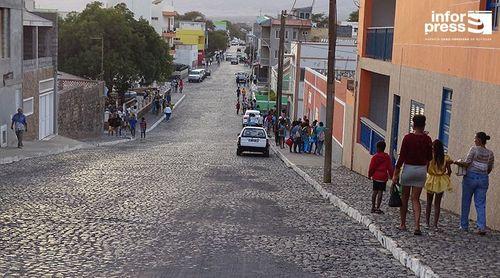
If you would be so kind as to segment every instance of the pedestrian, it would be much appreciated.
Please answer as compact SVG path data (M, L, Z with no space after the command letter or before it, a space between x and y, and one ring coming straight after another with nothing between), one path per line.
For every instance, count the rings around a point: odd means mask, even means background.
M486 142L492 138L483 132L478 132L475 137L474 142L475 146L471 147L465 161L458 161L455 163L462 167L466 168L466 173L462 182L462 196L460 229L467 231L469 227L469 214L472 197L474 197L474 201L477 217L477 226L479 235L486 235L486 198L489 185L489 175L493 169L494 165L494 153L490 150L486 148Z
M241 92L239 85L236 91L237 97L238 101L239 100Z
M171 87L172 93L177 93L178 85L177 79L175 78L173 79L172 79L171 83Z
M371 158L369 169L368 176L373 182L372 205L371 213L383 214L383 212L380 208L383 195L383 193L386 189L386 185L388 180L393 176L393 170L392 161L388 154L385 151L386 145L385 141L379 141L376 145L377 151L375 155Z
M244 99L243 101L243 105L242 103L243 110L243 114L245 114L247 109L248 108L247 103Z
M131 113L129 120L129 123L131 134L132 137L135 138L136 130L137 119L134 113Z
M310 129L309 122L308 120L304 122L301 128L302 149L303 153L309 153L309 137Z
M140 136L141 134L141 139L144 138L146 138L146 134L147 124L145 117L143 117L141 118L140 127L141 132Z
M171 110L170 104L167 104L167 105L164 111L165 117L165 121L168 122L170 118L172 113L172 108Z
M318 127L316 128L317 138L316 146L315 150L315 154L320 155L322 155L322 151L325 139L325 132L324 123L322 122L320 122Z
M239 114L240 106L241 106L239 101L237 101L236 106L236 112L238 116Z
M116 113L112 113L108 119L108 136L113 136L115 131L115 123L114 123L116 115L114 114Z
M179 93L183 94L184 82L182 78L179 78Z
M167 91L166 94L166 98L163 105L162 105L164 109L165 105L165 101L167 103L169 103L171 102L171 91Z
M302 140L301 125L299 122L296 122L294 127L292 128L291 133L292 138L294 142L293 147L293 152L297 153L301 153Z
M438 223L440 215L441 200L445 191L452 191L450 178L451 172L451 165L453 161L444 151L443 143L439 140L435 140L432 145L432 149L433 157L427 169L427 176L425 184L425 188L427 193L426 216L426 221L427 227L430 227L430 219L433 201L434 201L434 219L433 228L437 230L438 228Z
M159 106L159 97L156 95L155 94L153 101L152 113L156 115L158 114Z
M281 149L283 149L285 148L285 144L286 138L285 140L286 134L286 122L284 119L281 119L280 123L279 121L279 144Z
M16 113L12 118L11 129L15 131L16 136L18 140L18 148L22 148L23 146L23 136L24 132L27 132L27 124L26 117L23 113L23 112L22 108L18 108Z
M241 92L243 99L246 99L246 93L247 93L245 89L246 88L242 88Z
M421 209L420 196L426 180L428 163L432 160L432 139L425 133L426 117L423 115L415 115L413 118L413 132L406 135L403 139L399 156L393 176L393 183L400 183L402 186L402 205L400 209L400 215L401 219L400 230L406 230L406 219L408 208L408 202L411 195L415 226L413 234L417 236L422 235L420 228L420 219Z
M316 131L317 125L317 120L314 120L310 130L309 137L309 154L311 154L312 153L313 145L316 145L317 137Z
M120 114L117 114L114 121L113 120L114 125L114 129L116 134L116 137L121 136L121 127L122 123L121 122L121 118Z

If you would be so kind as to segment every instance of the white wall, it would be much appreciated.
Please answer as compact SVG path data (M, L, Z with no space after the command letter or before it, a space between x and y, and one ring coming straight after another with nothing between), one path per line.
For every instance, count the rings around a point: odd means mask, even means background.
M145 19L149 22L151 23L151 7L152 5L150 0L108 0L108 4L107 5L108 7L112 7L118 4L122 3L126 4L127 8L134 13L134 16L137 20L141 18L141 17Z
M178 45L175 51L174 62L178 64L182 64L187 65L191 68L196 68L197 63L198 59L198 50L196 45Z
M151 20L151 24L155 29L156 32L161 35L164 30L173 30L174 26L174 18L170 17L163 16L163 11L174 11L174 8L166 3L162 3L164 2L154 5L154 3L151 7L151 17L154 18L158 18L158 20ZM169 17L171 20L170 21L170 26L168 21Z

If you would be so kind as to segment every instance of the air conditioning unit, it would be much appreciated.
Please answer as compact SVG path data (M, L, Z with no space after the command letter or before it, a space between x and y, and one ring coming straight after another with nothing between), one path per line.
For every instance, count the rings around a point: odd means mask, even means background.
M0 126L0 147L4 148L7 147L7 129L8 131L7 125L4 125Z

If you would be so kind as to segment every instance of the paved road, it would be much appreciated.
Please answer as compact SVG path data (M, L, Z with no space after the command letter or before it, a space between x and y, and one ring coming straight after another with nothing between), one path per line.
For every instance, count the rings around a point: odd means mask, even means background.
M234 72L244 68L225 63L205 83L188 85L186 100L176 111L169 123L160 125L147 139L118 146L71 152L46 158L28 160L0 167L0 275L41 276L47 274L63 276L150 277L404 277L413 275L390 256L366 230L320 198L317 193L273 155L269 158L254 156L237 157L235 143L241 120L234 112L235 92Z

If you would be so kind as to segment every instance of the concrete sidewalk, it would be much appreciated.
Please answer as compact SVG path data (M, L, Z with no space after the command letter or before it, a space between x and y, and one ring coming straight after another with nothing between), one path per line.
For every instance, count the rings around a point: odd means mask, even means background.
M15 148L17 147L0 148L0 165L22 160L32 158L51 155L60 153L84 148L89 148L93 145L83 142L60 136L54 136L48 140L36 141L31 141L23 142L25 146L21 149Z
M15 147L0 148L0 165L14 162L26 159L48 156L71 151L87 148L115 145L135 140L135 139L140 138L140 133L139 128L137 128L136 137L131 139L129 131L126 136L119 137L113 136L108 136L106 131L102 136L97 138L91 138L80 141L57 135L41 141L30 141L24 142L24 146L21 150ZM145 115L148 125L147 133L148 132L152 131L165 117L163 113L156 115L149 112ZM177 93L172 95L172 101L174 104L174 109L183 101L186 96L185 93L181 94Z
M384 195L384 199L381 207L386 213L381 215L371 213L371 202L372 184L370 180L340 165L334 165L332 171L332 184L326 184L322 182L324 157L307 154L299 154L291 153L287 150L272 146L280 158L320 192L322 196L354 219L366 226L386 249L390 251L403 265L415 272L418 277L497 277L500 273L500 232L490 230L486 236L479 236L472 232L464 232L459 230L459 216L448 211L442 210L440 220L440 231L425 228L425 202L422 202L422 212L421 219L423 236L413 236L413 214L411 210L411 201L407 221L408 231L402 231L398 230L400 217L398 208L387 207L389 195L387 191ZM470 227L476 227L471 222Z

